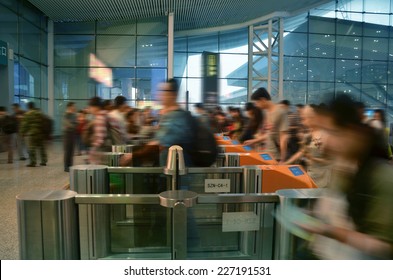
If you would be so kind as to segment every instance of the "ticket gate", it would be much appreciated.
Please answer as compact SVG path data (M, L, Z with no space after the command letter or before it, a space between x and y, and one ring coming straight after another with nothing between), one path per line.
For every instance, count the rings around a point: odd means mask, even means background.
M228 153L220 154L217 161L217 166L222 167L226 166L231 167L239 166L254 165L277 165L278 163L273 157L270 153L262 152L250 152L248 153Z
M218 148L219 153L248 153L253 152L253 150L250 146L244 145L219 145Z
M244 185L248 188L245 192L268 193L273 193L282 189L313 189L318 187L311 178L300 165L259 165L255 166L244 166Z
M218 145L240 145L239 141L231 139L229 136L224 136L220 135L222 136L215 135L215 138Z

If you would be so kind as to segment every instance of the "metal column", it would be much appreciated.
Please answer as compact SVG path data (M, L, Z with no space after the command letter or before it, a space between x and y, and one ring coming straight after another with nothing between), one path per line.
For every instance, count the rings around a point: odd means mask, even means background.
M248 70L248 96L250 97L252 92L259 87L265 87L275 99L283 99L283 31L284 33L282 17L268 20L265 24L254 26L249 26L249 47Z

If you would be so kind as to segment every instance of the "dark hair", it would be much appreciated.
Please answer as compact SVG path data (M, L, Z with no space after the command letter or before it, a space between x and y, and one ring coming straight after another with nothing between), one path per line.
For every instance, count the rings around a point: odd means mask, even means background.
M35 103L31 101L27 103L27 108L30 109L34 109L35 107Z
M5 108L7 107L1 106L0 107L0 112L6 112L7 109Z
M173 78L169 79L167 82L170 86L171 90L172 90L177 93L179 89L179 86L177 80Z
M357 125L361 124L361 119L358 113L357 107L355 103L348 95L340 93L330 104L330 106L328 106L329 110L333 117L335 124L343 127L351 125Z
M119 95L121 96L117 96L114 100L114 105L117 109L118 108L123 105L126 104L127 99L126 98L126 97Z
M68 102L66 106L68 108L76 104L74 103L76 102Z
M245 111L249 111L253 109L254 107L255 109L255 107L254 103L250 102L247 102L245 105Z
M260 86L251 96L251 100L255 101L258 100L262 99L262 98L267 100L271 100L271 96L270 95L266 89L267 88L261 87Z
M385 111L382 109L376 109L374 112L374 116L375 114L375 113L379 113L381 117L381 121L384 127L386 126L386 120Z
M288 106L292 105L291 104L289 100L282 100L278 103Z
M100 97L96 96L94 97L92 97L89 101L89 106L102 108L103 104L102 103L102 99Z
M195 107L200 109L204 109L204 107L202 103L198 103L194 105Z

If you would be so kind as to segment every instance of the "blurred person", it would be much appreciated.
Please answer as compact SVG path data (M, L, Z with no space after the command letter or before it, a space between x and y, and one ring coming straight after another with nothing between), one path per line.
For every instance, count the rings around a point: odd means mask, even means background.
M232 124L228 134L231 138L231 139L238 140L242 133L244 128L245 120L240 109L240 108L235 107L231 107L229 110L230 115L232 120Z
M242 143L247 140L254 139L256 134L263 128L263 114L261 110L255 106L252 102L248 102L245 106L245 111L248 118L248 120L244 130L238 140Z
M13 111L18 123L18 131L16 134L16 143L19 159L19 160L23 161L26 160L27 153L25 140L21 133L20 132L20 128L21 124L25 111L21 109L19 104L15 102L12 106Z
M391 148L389 144L389 129L386 122L385 111L382 109L376 109L371 120L368 123L371 127L375 129L380 140L385 148L386 154L387 159L392 159L392 152Z
M162 105L161 116L159 123L158 129L155 134L153 140L148 143L145 150L140 153L149 153L149 146L159 146L160 152L160 165L165 167L169 148L174 145L180 145L183 149L184 161L187 166L192 166L192 162L191 155L193 147L193 137L195 129L190 123L191 116L189 112L182 110L177 102L178 92L178 84L175 79L171 79L166 82L160 83L158 87L158 94L161 105ZM133 154L127 154L122 157L122 165L128 165L132 160Z
M62 126L63 136L64 160L64 171L69 173L69 169L73 164L73 160L76 138L77 122L76 107L74 102L68 102L66 106L66 110L63 116Z
M107 111L109 112L113 110L114 110L114 104L112 100L108 99L104 100L102 100L102 108Z
M0 143L4 148L7 153L7 163L11 164L12 162L13 164L13 141L14 135L17 131L17 121L15 117L8 114L6 108L2 106L0 106L0 133L2 140L3 138L3 143Z
M91 163L100 163L100 154L103 152L108 152L112 150L112 145L121 145L127 143L127 136L124 130L122 129L120 124L118 120L110 116L108 111L104 108L105 104L100 97L97 96L90 99L89 104L89 111L92 115L92 119L90 125L92 129L91 133L89 157Z
M357 110L357 112L362 123L366 124L368 122L367 115L365 113L365 106L363 102L357 101L359 102L355 102L355 106Z
M123 136L124 139L119 139L120 143L116 143L116 145L125 144L128 138L124 136L127 134L127 128L126 113L128 110L127 99L123 96L120 95L115 98L113 104L113 109L108 112L108 117L111 121L116 123L115 127L119 130L118 134Z
M211 124L209 116L204 107L202 103L199 103L195 104L195 106L196 116L204 126L210 129L211 129Z
M265 122L264 130L264 134L261 135L254 139L248 140L243 143L246 145L253 145L261 142L265 143L266 151L270 153L280 162L284 162L286 159L287 152L288 132L289 128L288 123L288 116L286 111L281 105L273 103L271 100L271 96L265 88L259 88L252 94L251 99L258 108L264 110L266 118Z
M224 112L216 112L214 116L215 118L215 126L213 132L216 133L227 134L229 130L228 128L229 124L228 118Z
M141 128L138 124L139 122L138 118L139 116L139 109L135 108L134 108L130 110L129 110L126 115L126 119L127 123L126 122L127 129L128 139L131 139L139 134Z
M323 188L328 186L330 180L332 159L330 159L325 150L325 145L327 141L327 134L320 126L321 119L319 115L324 114L323 108L313 105L306 106L303 112L303 124L309 129L309 133L304 134L299 151L292 155L289 159L284 162L284 164L300 164L301 161L305 161L305 167L306 171L318 187Z
M46 148L45 144L46 138L45 134L43 130L44 123L43 122L43 115L35 106L35 102L28 102L27 105L28 111L24 115L21 125L21 132L22 136L26 137L27 147L28 145L29 161L28 167L35 167L37 163L36 150L40 152L41 166L47 166L47 155Z
M87 116L87 112L84 110L79 110L77 114L77 120L76 118L77 123L76 128L76 140L75 142L77 151L76 155L81 155L87 152L87 148L84 142L83 136L83 132L87 129L88 123Z
M329 135L326 145L326 149L334 159L334 165L331 183L317 203L313 213L319 220L318 224L299 224L303 229L315 235L310 245L312 251L317 258L324 259L393 259L393 179L392 175L393 169L383 157L383 149L375 136L375 131L363 123L357 112L354 102L347 95L339 95L330 106L330 117L324 122L324 126Z
M153 115L153 111L151 107L150 106L146 106L141 113L142 113L140 117L141 121L141 124L139 125L145 126L145 125L149 126L154 125L154 124L156 121L155 117Z
M286 159L290 158L299 151L300 147L300 142L302 138L299 137L299 132L302 128L301 129L302 124L301 121L300 112L296 106L296 110L291 109L291 104L289 100L283 100L279 102L287 112L288 116L288 139Z

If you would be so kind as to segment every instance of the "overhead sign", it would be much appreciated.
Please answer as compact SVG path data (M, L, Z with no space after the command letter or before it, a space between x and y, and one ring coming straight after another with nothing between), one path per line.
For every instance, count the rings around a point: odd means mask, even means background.
M206 108L213 108L218 105L219 101L218 88L219 62L219 56L217 53L203 52L202 55L203 64L202 67L202 77L203 103Z
M8 65L8 44L5 42L0 40L0 65Z

